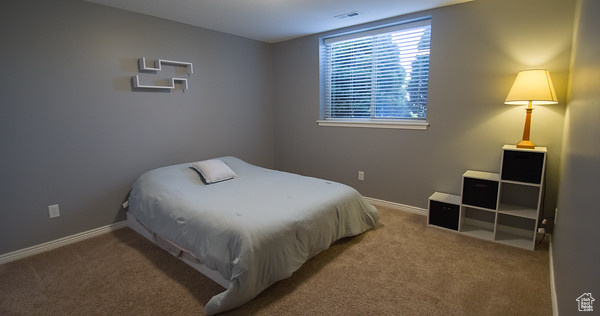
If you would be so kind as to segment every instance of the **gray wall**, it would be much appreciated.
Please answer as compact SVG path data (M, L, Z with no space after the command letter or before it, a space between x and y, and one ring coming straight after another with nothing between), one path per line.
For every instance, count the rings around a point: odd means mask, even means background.
M318 127L316 121L319 117L319 37L330 32L280 43L274 46L275 92L275 165L280 169L327 178L352 185L366 196L422 208L427 208L427 198L435 191L460 194L461 176L468 169L497 172L500 166L501 148L504 144L515 144L521 140L525 116L524 107L504 105L504 100L519 70L541 66L550 70L559 101L558 105L539 107L534 110L531 130L532 140L536 145L549 147L545 204L546 216L551 216L555 207L559 179L558 175L575 2L568 0L479 0L471 2L384 21L392 22L428 14L432 15L432 34L428 112L429 129L424 131L331 127ZM357 181L358 170L365 171L365 182Z
M600 77L600 43L598 39L600 32L600 2L593 0L583 0L575 35L569 99L566 113L560 190L555 230L553 236L553 259L558 309L561 315L572 315L578 312L576 298L585 293L591 293L596 300L594 310L597 314L600 310L600 247L598 243L600 239L600 208L597 201L600 190L600 91L599 87Z
M75 0L34 1L30 0L8 0L0 3L0 135L0 214L0 254L20 249L116 222L124 219L120 206L134 180L144 171L161 166L225 155L235 155L252 163L273 167L272 55L268 44ZM188 92L138 92L131 89L130 78L137 73L137 58L144 56L149 59L160 58L193 62L195 73L190 77ZM60 204L61 217L49 220L47 205Z

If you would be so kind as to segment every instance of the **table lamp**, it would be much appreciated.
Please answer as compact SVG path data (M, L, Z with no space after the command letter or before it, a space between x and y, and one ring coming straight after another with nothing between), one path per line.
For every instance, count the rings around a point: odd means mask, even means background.
M557 99L548 70L542 69L532 69L519 72L511 88L505 101L505 104L518 105L527 105L525 123L522 140L517 144L517 148L525 148L532 149L536 147L530 140L530 127L531 123L532 105L541 105L554 104L558 103Z

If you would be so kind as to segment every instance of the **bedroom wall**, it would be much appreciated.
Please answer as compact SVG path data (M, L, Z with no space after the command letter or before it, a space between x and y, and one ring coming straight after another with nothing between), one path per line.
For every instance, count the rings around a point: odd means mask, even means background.
M432 15L432 35L428 111L429 128L425 131L332 127L318 127L316 121L319 117L319 37L331 32L296 39L274 45L275 95L275 164L277 168L338 181L354 186L365 196L426 209L428 197L435 191L460 194L461 177L466 169L499 172L501 148L504 144L515 144L521 140L525 116L524 107L504 105L504 100L519 70L538 67L550 70L559 101L557 105L536 108L533 114L531 135L535 145L548 147L547 176L545 206L546 216L551 216L555 207L559 180L558 176L574 11L574 2L567 0L479 0L382 21L386 23L426 15ZM365 171L365 181L357 181L358 170Z
M224 155L235 155L250 162L268 167L273 167L272 60L270 45L264 43L76 0L10 0L0 2L0 70L0 185L0 255L113 223L125 219L120 206L134 180L144 171L165 165L198 160ZM132 91L130 77L138 73L136 60L140 57L179 60L193 63L194 72L189 79L189 91L155 92ZM61 217L49 219L47 206L56 203L60 205Z
M597 314L600 309L600 250L598 243L600 232L598 225L600 221L600 210L597 199L600 188L600 147L597 142L600 137L600 91L597 86L600 81L600 43L597 38L600 33L600 2L593 0L582 0L578 13L579 17L575 27L574 44L570 83L570 89L566 113L560 186L555 230L553 236L553 259L555 284L559 315L572 315L578 312L577 298L585 293L590 293L595 300L594 310Z

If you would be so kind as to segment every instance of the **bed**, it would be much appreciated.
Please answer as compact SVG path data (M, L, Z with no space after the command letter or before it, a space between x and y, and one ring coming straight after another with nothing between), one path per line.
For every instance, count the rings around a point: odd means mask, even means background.
M379 221L377 209L371 205L354 189L340 183L257 167L233 156L209 160L219 162L233 174L228 180L209 181L195 163L187 163L164 167L149 171L140 176L133 185L129 198L128 223L131 228L178 257L224 287L224 291L212 297L204 308L207 315L229 310L244 304L274 283L288 277L309 259L339 239L360 234L374 227Z

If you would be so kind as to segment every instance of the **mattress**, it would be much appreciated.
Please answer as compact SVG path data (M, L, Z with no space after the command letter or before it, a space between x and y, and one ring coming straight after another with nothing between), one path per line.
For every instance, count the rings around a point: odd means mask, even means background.
M206 185L190 163L181 164L154 169L145 173L137 179L132 188L129 199L129 214L150 231L185 252L190 254L204 265L220 274L228 286L225 291L212 297L205 307L206 314L214 314L235 308L249 301L273 283L288 277L309 259L339 239L360 234L374 227L379 221L377 209L371 205L355 190L349 186L331 181L267 169L252 165L234 157L221 157L220 159L235 172L236 177L229 180Z

